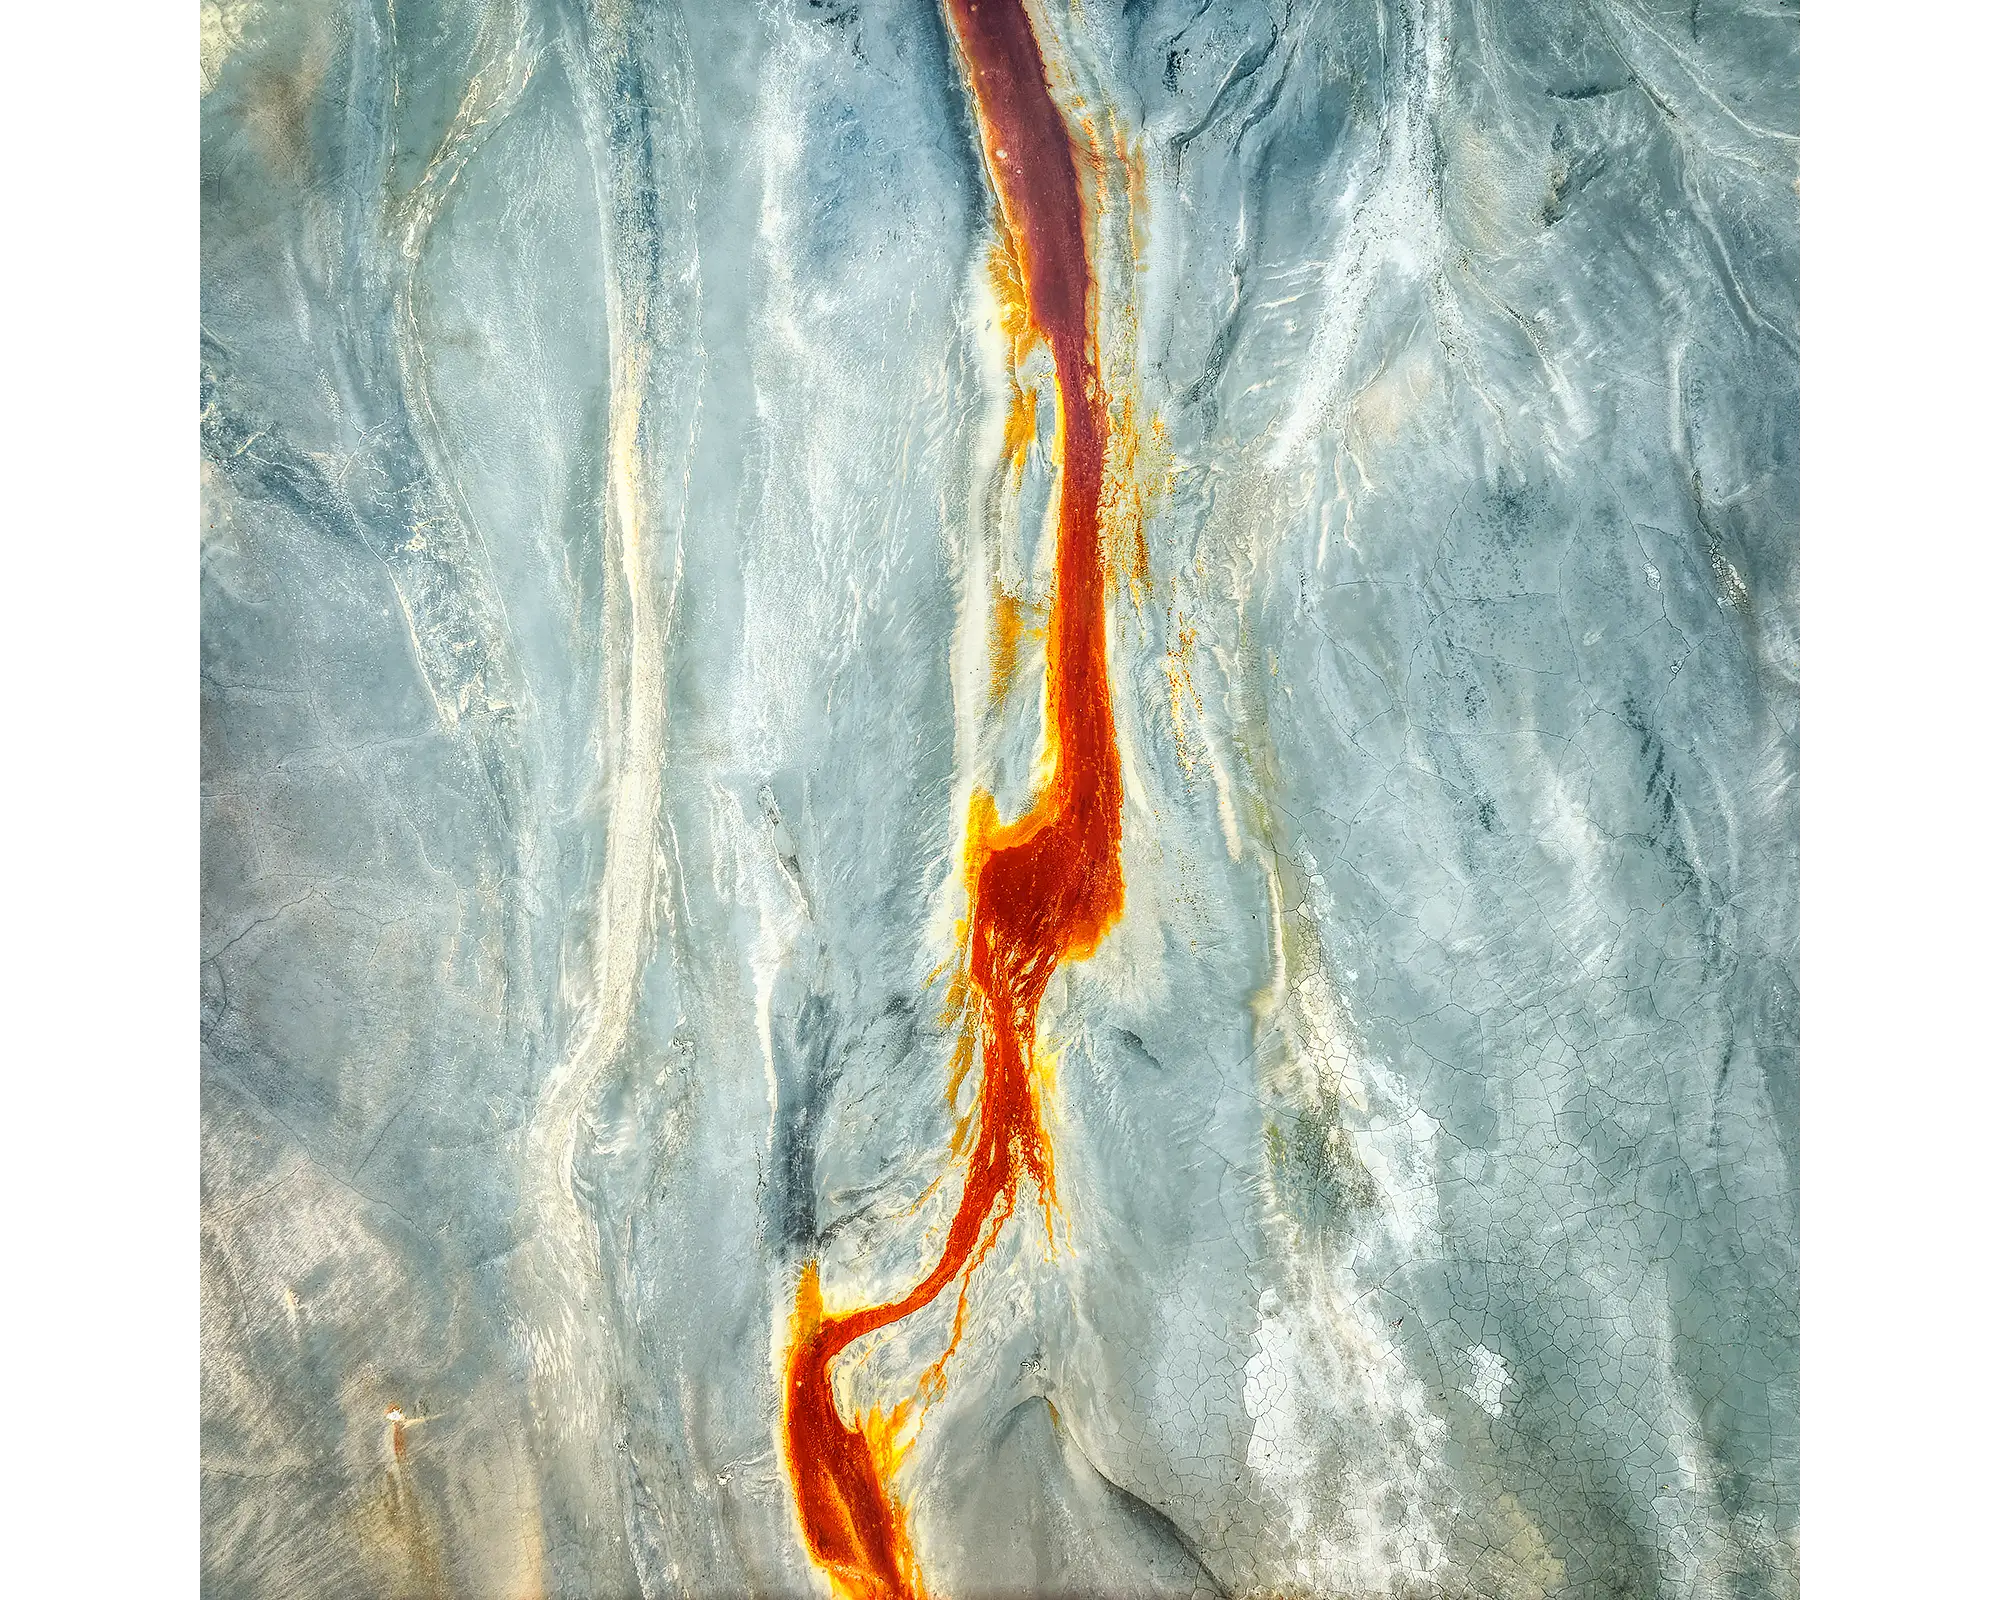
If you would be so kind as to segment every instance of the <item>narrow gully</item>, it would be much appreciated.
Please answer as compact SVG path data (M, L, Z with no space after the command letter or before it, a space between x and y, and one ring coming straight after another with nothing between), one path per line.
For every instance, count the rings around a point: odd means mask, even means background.
M1023 1175L1033 1179L1045 1205L1052 1201L1052 1155L1035 1076L1034 1043L1041 1000L1058 965L1087 958L1122 912L1124 892L1120 851L1122 794L1107 668L1106 567L1099 526L1109 420L1100 380L1083 197L1069 129L1051 92L1040 47L1023 0L944 0L976 106L988 172L1022 279L1031 331L1047 344L1056 371L1060 490L1053 590L1049 600L1042 787L1023 816L1002 824L990 794L976 790L967 821L970 1013L980 1070L963 1188L937 1264L901 1299L836 1315L825 1314L815 1261L801 1273L781 1396L783 1444L807 1549L844 1600L915 1600L924 1593L904 1509L890 1487L898 1453L892 1427L851 1426L835 1405L831 1364L856 1341L928 1307L962 1273L968 1279L1012 1214ZM928 1374L918 1399L937 1392L964 1319L964 1282L950 1346Z

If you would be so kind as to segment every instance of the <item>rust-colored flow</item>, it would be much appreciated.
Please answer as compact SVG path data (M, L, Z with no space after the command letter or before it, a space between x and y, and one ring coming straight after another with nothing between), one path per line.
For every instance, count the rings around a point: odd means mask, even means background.
M981 1072L963 1191L938 1262L912 1290L890 1303L827 1318L822 1310L816 1265L808 1264L800 1284L782 1397L784 1447L808 1549L845 1600L913 1600L923 1592L902 1512L887 1483L895 1445L845 1421L834 1401L829 1365L855 1341L924 1308L983 1255L1012 1211L1023 1173L1051 1197L1050 1150L1033 1073L1038 1007L1058 963L1087 957L1122 912L1121 791L1106 656L1106 573L1099 528L1108 420L1099 378L1082 192L1068 128L1052 96L1024 0L945 0L973 90L987 159L1026 294L1028 317L1054 358L1058 388L1060 491L1054 585L1048 609L1044 784L1027 813L1003 826L984 792L975 796L969 824L970 964Z

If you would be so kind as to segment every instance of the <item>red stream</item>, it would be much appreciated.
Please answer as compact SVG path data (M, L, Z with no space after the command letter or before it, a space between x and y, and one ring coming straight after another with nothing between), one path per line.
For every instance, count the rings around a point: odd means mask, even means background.
M1045 725L1047 781L1027 813L1012 823L987 828L991 800L979 795L970 827L970 968L980 1055L976 1122L962 1193L937 1264L894 1302L829 1317L821 1315L816 1264L802 1277L782 1400L784 1445L806 1544L845 1600L915 1600L923 1585L879 1452L836 1408L829 1367L852 1343L931 1304L945 1287L977 1263L1012 1212L1023 1173L1052 1195L1049 1148L1033 1073L1038 1008L1058 963L1088 957L1123 909L1120 821L1122 794L1107 670L1105 605L1107 580L1099 528L1108 421L1099 381L1083 198L1069 131L1051 93L1036 37L1022 0L945 0L975 95L988 167L1023 276L1031 325L1052 351L1058 384L1060 495L1053 592L1049 604Z

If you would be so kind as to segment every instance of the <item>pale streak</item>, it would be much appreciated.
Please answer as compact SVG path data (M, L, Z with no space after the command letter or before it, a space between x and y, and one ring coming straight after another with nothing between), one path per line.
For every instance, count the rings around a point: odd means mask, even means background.
M601 625L604 663L600 736L610 797L591 943L589 992L579 1009L573 1042L543 1083L526 1132L522 1196L535 1226L534 1253L549 1275L540 1321L525 1330L546 1404L541 1422L561 1444L595 1440L606 1401L610 1359L597 1228L577 1190L577 1149L588 1110L629 1042L645 965L652 950L663 860L662 773L666 741L666 636L683 568L682 527L696 402L670 417L657 392L656 349L693 350L690 370L672 373L678 398L700 394L698 316L678 301L698 295L692 228L673 240L686 253L673 280L665 278L664 250L649 256L633 242L646 234L620 221L653 181L613 132L592 149L598 176L611 385L607 419L604 600ZM604 103L597 38L618 35L631 23L629 7L594 6L574 74L584 95ZM665 484L679 492L674 504L656 503L664 465L679 469ZM657 572L668 547L672 565L662 595ZM681 72L686 71L685 41L678 39Z
M1325 309L1312 338L1299 395L1270 447L1268 465L1273 472L1286 470L1299 453L1335 421L1341 406L1336 396L1344 382L1377 281L1391 266L1401 266L1410 277L1433 281L1444 251L1440 205L1426 159L1434 139L1432 124L1445 82L1445 47L1442 20L1435 6L1418 1L1413 10L1396 70L1397 92L1382 148L1373 169L1356 180L1337 209L1350 211L1319 283Z
M623 580L621 589L607 584L602 627L606 645L621 638L626 647L622 684L608 670L602 734L613 761L612 796L592 944L593 988L576 1041L542 1086L529 1128L526 1169L532 1205L555 1252L557 1268L580 1301L584 1285L598 1273L596 1230L575 1193L575 1156L579 1118L625 1043L636 1007L639 975L651 943L665 717L663 612L651 585L651 514L637 473L638 435L645 375L650 363L641 320L634 339L613 357L620 376L612 397L606 544ZM679 543L666 611L682 571Z

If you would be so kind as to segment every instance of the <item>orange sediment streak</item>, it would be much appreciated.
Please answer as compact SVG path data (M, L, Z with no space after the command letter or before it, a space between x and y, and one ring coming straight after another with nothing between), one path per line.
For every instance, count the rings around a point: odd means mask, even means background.
M1100 383L1083 200L1068 128L1051 95L1038 42L1021 0L946 0L972 85L991 174L1023 281L1029 318L1055 360L1060 428L1060 495L1054 581L1046 633L1045 782L1027 813L1001 825L988 795L976 793L968 822L969 960L981 1074L963 1190L938 1261L918 1284L894 1302L830 1317L823 1313L816 1264L805 1268L793 1317L782 1399L783 1442L808 1550L846 1600L912 1600L923 1592L903 1513L888 1486L898 1416L850 1426L835 1404L829 1367L852 1343L931 1304L945 1287L977 1263L1012 1213L1024 1173L1046 1201L1052 1196L1051 1156L1034 1075L1034 1043L1040 1002L1059 963L1088 957L1122 911L1121 792L1107 665L1106 572L1099 526L1109 420Z

